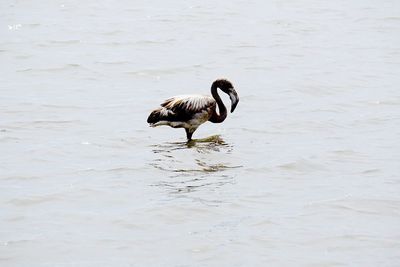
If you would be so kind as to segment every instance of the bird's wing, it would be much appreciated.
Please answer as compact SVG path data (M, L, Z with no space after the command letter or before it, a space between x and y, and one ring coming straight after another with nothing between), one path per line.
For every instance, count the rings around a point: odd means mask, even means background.
M212 107L216 105L215 100L211 97L207 96L195 95L185 95L173 97L164 101L161 106L167 109L172 111L177 114L186 114L190 116Z

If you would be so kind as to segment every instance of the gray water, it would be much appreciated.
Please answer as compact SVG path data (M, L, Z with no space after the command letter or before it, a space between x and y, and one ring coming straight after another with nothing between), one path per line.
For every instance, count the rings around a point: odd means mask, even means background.
M36 1L12 0L0 2L0 266L376 266L400 266L400 2L396 0L376 1L249 0L213 1L92 1ZM222 124L205 123L195 132L194 139L218 135L213 141L186 145L184 130L165 127L149 128L146 121L149 112L165 99L178 94L208 94L212 80L224 76L232 81L241 97L238 107Z

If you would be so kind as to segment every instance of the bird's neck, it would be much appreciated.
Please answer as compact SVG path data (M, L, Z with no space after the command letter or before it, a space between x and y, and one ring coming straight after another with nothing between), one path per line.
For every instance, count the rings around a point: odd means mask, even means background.
M219 115L215 109L210 119L210 121L214 123L218 123L222 122L226 119L227 115L227 110L219 95L217 91L218 88L216 84L214 83L213 82L211 89L211 93L214 99L215 99L218 106L219 113Z

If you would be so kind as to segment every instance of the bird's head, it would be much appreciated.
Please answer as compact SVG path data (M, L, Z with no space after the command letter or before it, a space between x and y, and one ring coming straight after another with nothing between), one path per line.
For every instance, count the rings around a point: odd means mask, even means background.
M229 95L231 102L231 113L234 111L239 101L239 98L237 93L234 87L231 82L226 79L219 79L214 82L216 86L222 90L225 93Z

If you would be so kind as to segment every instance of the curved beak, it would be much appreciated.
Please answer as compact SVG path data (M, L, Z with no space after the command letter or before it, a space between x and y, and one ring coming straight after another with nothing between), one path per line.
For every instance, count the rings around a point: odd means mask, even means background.
M231 114L234 111L239 101L239 98L237 93L233 87L232 89L229 93L229 95L231 102Z

